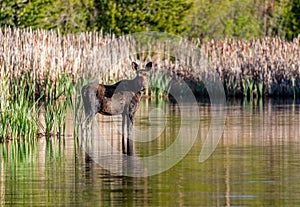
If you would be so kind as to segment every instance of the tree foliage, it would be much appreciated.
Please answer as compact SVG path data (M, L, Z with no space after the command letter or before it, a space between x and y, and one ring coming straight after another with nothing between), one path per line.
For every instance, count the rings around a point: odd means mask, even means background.
M76 32L95 29L95 22L93 22L95 18L93 15L94 9L93 0L31 0L27 1L17 0L2 0L0 6L0 26L6 25L20 27L31 27L34 29L38 28L49 29L60 29L61 32Z
M26 7L26 3L25 3L21 0L13 0L15 1L7 0L1 0L0 9L0 25L10 25L17 26L21 25L21 18L24 7Z
M160 1L150 0L124 1L112 0L114 1L97 0L95 4L98 15L98 27L102 29L107 32L111 32L119 35L123 33L128 33L151 30L160 31L179 34L183 32L186 28L184 24L184 21L187 14L193 3L189 3L185 0L168 0Z
M256 37L262 35L261 26L261 22L257 17L257 13L256 6L253 1L245 0L234 1L230 0L217 0L215 1L199 0L196 5L194 9L193 13L189 18L190 29L189 34L195 37L200 37L206 39L210 39L212 38L217 39L226 37L245 38Z
M210 39L212 38L216 39L228 37L231 38L245 38L247 39L260 36L270 36L275 35L291 39L299 34L300 26L300 1L298 0L217 0L213 1L205 0L195 0L196 3L191 14L187 17L187 24L189 24L189 30L187 34L193 37L199 37L202 39Z
M113 33L118 36L124 34L136 32L152 30L177 34L184 35L190 38L211 39L211 38L218 39L227 37L234 38L248 38L263 36L277 35L288 39L292 39L300 33L300 0L294 0L187 0L88 0L0 0L0 26L6 25L20 27L27 27L47 29L59 29L62 33L71 32L78 32L102 29L105 33Z
M291 39L295 37L300 34L300 1L298 0L290 0L292 1L285 2L285 6L280 16L279 15L279 20L278 22L282 24L279 31L279 29L278 28L277 33L278 35L278 33L284 36L288 39ZM279 0L278 3L279 6L281 4L283 0Z

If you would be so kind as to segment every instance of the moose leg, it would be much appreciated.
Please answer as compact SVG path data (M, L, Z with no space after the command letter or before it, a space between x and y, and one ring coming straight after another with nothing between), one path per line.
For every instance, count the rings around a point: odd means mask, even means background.
M97 99L95 91L92 90L89 85L84 87L83 87L82 91L82 95L83 103L85 114L86 119L84 120L89 124L90 124L100 105L99 100Z
M125 122L126 114L123 113L122 116L122 153L125 154L126 154L125 149Z
M128 114L127 119L127 133L128 131L127 136L127 155L131 156L132 154L133 156L133 144L132 135L133 125L133 121L134 115L132 114Z

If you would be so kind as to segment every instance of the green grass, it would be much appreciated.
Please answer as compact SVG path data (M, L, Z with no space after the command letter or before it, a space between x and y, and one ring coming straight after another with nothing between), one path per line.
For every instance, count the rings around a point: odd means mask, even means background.
M159 71L155 71L155 72L151 74L151 76L149 80L149 84L148 93L149 94L155 99L163 99L168 96L168 94L170 90L171 84L168 75L164 74L163 73Z
M36 121L37 114L38 112L37 107L38 109L37 101L35 101L35 90L34 92L35 83L31 83L32 78L29 74L23 74L17 78L12 78L7 74L3 79L0 84L1 96L1 109L0 118L1 122L0 129L0 140L2 141L5 139L23 139L32 140L36 135L38 131L38 124ZM31 84L27 84L30 82Z
M5 74L2 78L0 85L1 100L0 105L0 141L2 142L6 140L24 140L31 141L36 139L39 134L44 135L48 138L55 135L60 136L64 134L65 128L65 120L68 104L71 98L73 84L72 83L72 77L62 74L55 80L51 80L50 75L46 75L43 81L36 80L32 73L28 72L16 77L10 74ZM41 118L42 114L45 117L44 122ZM39 126L45 126L45 128L41 127Z

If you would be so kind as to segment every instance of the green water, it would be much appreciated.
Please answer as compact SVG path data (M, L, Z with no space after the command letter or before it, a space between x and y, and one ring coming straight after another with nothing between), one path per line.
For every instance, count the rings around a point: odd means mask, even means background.
M190 151L181 161L170 169L162 173L147 177L128 177L112 173L99 165L80 145L81 140L72 137L72 120L69 115L67 133L64 141L54 140L47 141L42 138L36 143L29 145L25 143L8 143L0 145L0 205L23 206L296 206L300 205L300 104L292 101L285 101L277 102L270 100L261 103L254 104L244 103L228 103L226 123L222 138L213 154L204 163L198 163L199 155L210 126L210 106L206 104L200 104L200 126L197 139ZM158 104L143 102L140 110L137 115L135 125L136 129L159 129L157 138L149 142L135 143L135 154L142 157L154 155L167 149L176 138L180 127L180 116L178 107L162 103ZM97 126L114 148L120 149L120 137L119 130L120 118L104 117L98 115L96 119ZM112 164L124 161L123 158L119 160L111 160ZM151 113L151 120L148 114L159 108L159 113Z

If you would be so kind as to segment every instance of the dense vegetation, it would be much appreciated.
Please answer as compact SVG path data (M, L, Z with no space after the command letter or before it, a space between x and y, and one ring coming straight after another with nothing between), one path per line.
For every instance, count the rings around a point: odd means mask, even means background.
M193 39L209 62L211 69L218 71L223 83L227 96L253 97L276 96L300 97L299 51L300 15L300 0L218 0L214 1L204 0L165 0L157 1L151 0L123 1L111 0L1 0L0 6L0 142L9 139L22 139L31 140L39 135L50 137L64 134L64 126L67 110L66 103L73 106L73 110L78 110L80 103L75 101L73 91L80 91L82 71L88 71L103 82L114 81L131 76L126 67L131 64L126 61L139 59L142 63L145 59L133 52L134 56L117 66L114 61L119 60L121 54L126 54L136 48L129 48L133 43L124 36L112 47L101 47L115 40L114 35L120 36L124 34L151 30L181 35ZM207 75L175 63L170 60L157 59L155 63L166 71L177 72L180 78L186 81L197 96L207 95L201 78ZM176 90L178 83L159 73L149 82L166 91ZM152 46L156 50L164 51L167 47L163 44ZM163 91L153 90L154 96L164 96ZM179 47L173 49L176 54L182 53ZM193 66L197 60L193 59L188 65ZM185 48L184 41L179 43ZM164 57L170 58L167 53Z
M28 27L46 29L59 29L62 33L100 30L118 35L135 32L152 30L184 35L190 38L199 38L207 40L212 38L216 39L228 37L243 38L248 38L266 36L279 36L290 40L297 36L300 32L300 4L299 0L218 0L214 1L206 0L163 0L159 1L149 0L126 1L114 0L33 0L26 1L16 0L2 0L0 4L0 26L8 25L19 27Z

